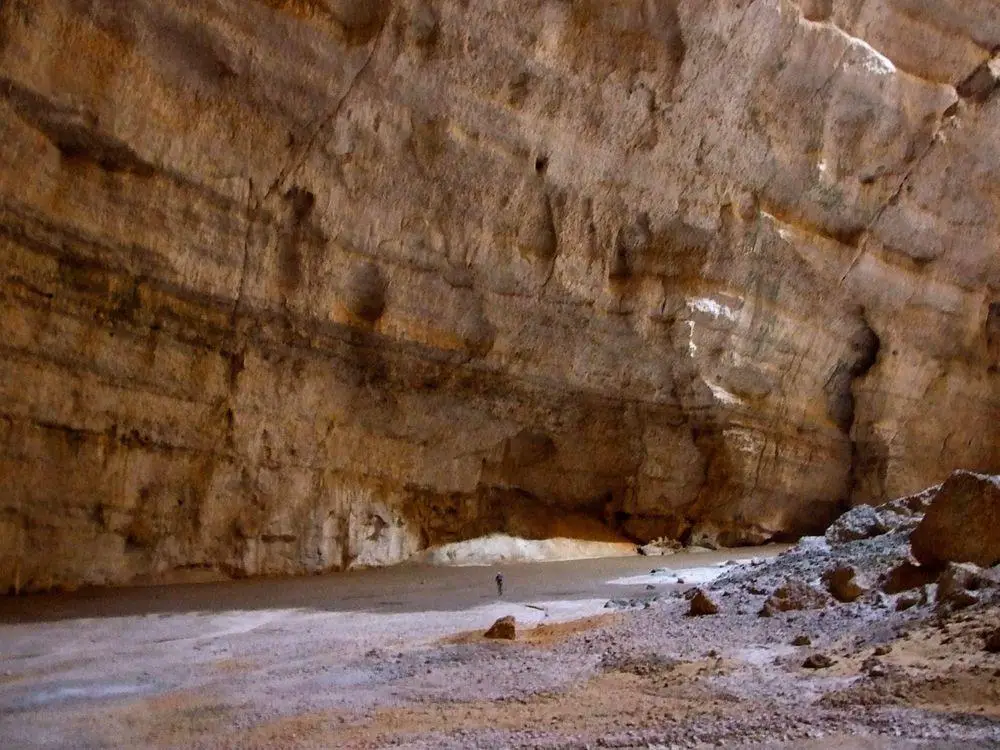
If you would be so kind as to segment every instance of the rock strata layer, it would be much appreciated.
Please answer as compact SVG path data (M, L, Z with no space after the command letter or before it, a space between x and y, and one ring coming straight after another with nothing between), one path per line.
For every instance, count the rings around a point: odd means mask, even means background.
M11 0L0 4L0 588L20 591L165 578L187 570L241 575L300 574L396 562L425 547L497 532L536 534L556 523L606 524L610 536L738 545L816 532L851 504L877 503L943 480L954 467L1000 473L1000 95L1000 11L979 0L709 1L223 0Z

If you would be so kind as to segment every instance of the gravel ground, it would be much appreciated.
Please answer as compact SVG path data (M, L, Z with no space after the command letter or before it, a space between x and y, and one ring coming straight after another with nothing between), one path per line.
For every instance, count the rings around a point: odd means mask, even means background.
M757 552L594 561L504 568L511 598L500 602L488 591L494 569L434 571L416 568L308 581L245 583L33 599L17 612L0 609L0 737L2 747L351 748L487 748L684 747L915 749L1000 747L1000 655L985 652L982 638L1000 624L995 592L983 592L978 603L954 613L937 611L932 601L896 612L897 597L868 593L849 605L830 601L819 609L757 615L768 596L789 577L818 586L825 569L849 560L868 586L905 557L905 540L892 533L836 545L814 538L772 560L719 567L729 557L750 557ZM698 582L720 607L719 615L689 618L685 576ZM497 616L515 614L520 636L515 642L486 641L480 635ZM829 658L830 666L806 670L804 660L815 653Z

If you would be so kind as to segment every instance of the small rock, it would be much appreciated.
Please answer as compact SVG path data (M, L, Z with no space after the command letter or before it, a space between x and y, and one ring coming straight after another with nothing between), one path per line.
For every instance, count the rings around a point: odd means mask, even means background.
M822 579L831 595L840 602L847 603L855 601L867 591L856 582L857 570L851 565L842 565L824 572Z
M718 606L702 589L695 589L695 593L691 600L689 612L689 616L701 616L717 614L719 610Z
M870 678L882 678L888 676L888 671L885 666L878 659L871 657L864 661L861 668Z
M997 584L977 565L949 563L939 578L936 596L936 603L939 610L955 611L978 603L979 597L972 592Z
M792 641L792 645L797 647L806 646L810 646L812 643L811 638L808 636L803 634L795 637Z
M886 533L888 530L874 507L866 505L859 505L840 516L827 530L825 536L830 545L839 545L859 540L871 538Z
M1000 627L986 636L984 643L985 650L990 653L1000 653Z
M830 667L836 662L824 653L815 653L810 655L803 661L802 666L808 669L822 669Z
M787 579L783 585L776 589L772 595L765 602L759 614L766 617L771 616L777 612L813 609L821 609L827 606L830 601L826 594L797 579Z
M493 625L489 628L484 635L485 638L493 639L516 640L516 620L514 616L505 616L495 621Z
M896 604L896 612L902 612L920 604L920 596L916 594L904 594L897 599Z
M645 588L647 589L645 590L655 590L656 588L656 586L652 584L647 584Z
M872 653L876 656L883 656L887 655L891 653L892 649L891 645L885 644L876 647Z

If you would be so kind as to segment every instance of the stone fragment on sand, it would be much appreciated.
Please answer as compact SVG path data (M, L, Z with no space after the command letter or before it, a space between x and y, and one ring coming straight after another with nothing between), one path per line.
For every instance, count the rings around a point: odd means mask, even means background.
M921 603L921 599L920 595L913 593L908 593L899 597L896 602L896 611L901 612L913 608Z
M810 655L803 661L802 666L808 669L822 669L830 667L835 663L833 659L827 655L822 653L815 653Z
M857 571L852 565L842 565L825 572L822 578L830 594L837 600L844 603L853 602L865 593L865 589L856 581Z
M493 639L516 640L516 620L514 616L506 616L496 620L492 626L488 629L484 635L485 638Z
M810 637L806 635L800 635L795 637L792 641L792 645L799 647L806 646L810 646L812 642Z
M786 579L785 583L778 587L774 592L765 602L759 614L766 617L780 612L815 609L822 609L830 603L829 597L823 592L800 580L794 579Z
M1000 653L1000 627L985 636L984 647L987 652L994 653Z
M875 647L873 654L876 656L883 656L887 655L891 653L892 649L891 645L886 644Z
M701 616L717 614L719 610L718 605L700 588L695 590L694 596L691 599L689 612L689 616Z
M1000 476L981 475L965 471L955 471L945 482L935 496L920 523L911 535L911 549L917 561L928 566L940 566L948 562L970 562L983 567L990 567L1000 562Z

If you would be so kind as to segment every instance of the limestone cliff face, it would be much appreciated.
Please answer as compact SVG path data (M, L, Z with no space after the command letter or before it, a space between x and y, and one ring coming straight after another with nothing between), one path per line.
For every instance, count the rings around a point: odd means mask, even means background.
M876 502L941 481L953 467L1000 473L1000 6L990 0L376 0L6 0L0 14L0 587L28 590L85 583L121 583L200 567L238 575L303 573L394 562L424 546L502 529L537 535L596 520L636 540L664 535L734 544L819 529L847 503Z

